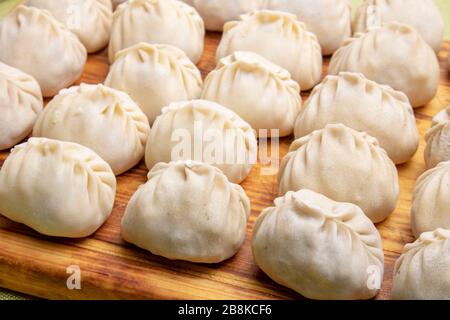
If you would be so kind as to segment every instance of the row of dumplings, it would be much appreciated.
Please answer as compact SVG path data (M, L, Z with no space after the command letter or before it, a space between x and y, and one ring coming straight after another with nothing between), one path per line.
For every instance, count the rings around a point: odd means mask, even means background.
M306 26L312 32L317 35L324 55L328 55L334 53L352 33L364 32L368 28L378 26L385 23L396 21L410 25L415 28L435 51L439 51L442 41L444 29L444 21L433 0L421 0L417 1L405 0L367 0L357 9L355 17L352 23L351 4L346 0L233 0L229 1L215 0L183 0L195 8L203 18L207 30L220 31L226 29L225 22L238 20L241 15L257 10L269 9L288 12L296 15Z
M242 153L251 153L256 141L252 128L258 133L262 130L278 129L278 136L289 136L294 132L296 138L300 139L330 124L342 124L356 130L365 132L376 140L395 164L407 162L416 153L419 143L419 134L416 124L413 110L406 95L387 86L378 84L359 73L344 72L328 76L315 88L302 108L298 84L290 78L289 72L254 53L238 51L222 59L203 84L200 72L181 50L167 45L139 44L120 51L105 81L105 85L82 85L63 90L53 98L43 112L43 100L38 83L30 76L5 64L0 63L0 73L5 94L3 104L6 108L1 127L0 150L10 148L26 137L34 127L33 135L76 142L86 145L95 151L109 163L116 174L121 174L136 165L142 158L147 143L147 162L154 164L160 161L170 161L170 152L175 143L170 141L172 132L186 125L188 118L176 122L169 120L174 114L174 107L165 107L172 104L185 105L176 101L203 99L211 102L191 103L210 110L210 114L219 113L232 120L249 148ZM427 135L426 162L429 168L449 159L448 141L448 127L445 120L448 112L444 110L437 116L432 128ZM251 168L245 168L236 176L229 174L231 181L239 183L245 179ZM223 130L220 123L212 123L204 126ZM197 112L189 120L201 120ZM109 136L101 135L105 130L109 132Z
M258 218L253 229L252 248L256 264L275 281L313 299L370 299L378 293L384 271L384 261L381 237L375 226L360 207L352 203L338 202L308 189L290 191L275 201L275 206L264 210ZM217 263L233 257L245 241L247 220L250 214L250 202L242 187L229 181L221 170L208 164L189 160L156 164L148 173L148 181L137 190L130 200L123 217L121 231L124 239L157 255L172 259L204 263ZM78 237L90 235L107 219L113 207L116 188L115 176L107 163L91 150L78 144L42 138L30 138L28 142L15 147L0 171L0 211L12 220L23 223L42 233L54 236ZM395 265L393 299L449 299L448 267L449 263L450 230L439 229L422 233L416 242L407 246ZM445 162L421 177L416 192L420 193L432 189L446 188L439 182L450 175L450 162ZM444 195L444 201L448 201L448 183ZM419 205L430 207L428 198Z
M308 0L286 1L279 0L265 1L209 1L199 0L188 2L200 11L207 22L211 19L220 25L230 19L238 19L226 23L223 28L224 34L217 53L217 61L235 51L253 51L286 69L303 90L309 90L319 82L322 69L322 53L334 54L330 68L331 74L347 71L364 73L370 79L406 93L413 107L425 105L435 95L439 78L439 67L434 51L439 50L443 33L443 22L439 12L432 0L419 0L411 4L408 0L386 1L366 1L359 10L355 24L355 37L351 38L350 6L346 0L328 0L312 1ZM193 63L197 63L203 54L205 32L203 19L193 7L176 0L137 0L127 1L118 7L113 14L110 0L68 1L28 0L29 7L20 6L0 23L0 60L33 76L40 84L44 97L52 96L78 79L83 69L87 52L95 52L109 43L109 61L114 62L117 52L141 42L172 45L184 51ZM23 51L32 51L34 59L27 59ZM223 14L230 17L222 20L218 15ZM423 14L430 18L423 20ZM79 9L76 16L74 7ZM38 51L32 48L45 48Z
M294 142L287 156L283 159L279 179L281 195L287 194L275 202L277 207L264 210L255 227L253 244L256 261L261 268L276 281L293 289L308 297L320 299L371 298L379 289L363 286L367 268L374 268L382 279L383 265L381 238L370 220L381 221L394 210L398 195L398 180L395 166L374 138L340 124L330 124ZM210 263L223 261L235 254L242 244L250 211L250 203L243 189L236 184L231 183L221 170L204 163L189 161L166 163L155 161L149 164L148 182L138 190L129 203L122 224L122 232L124 239L150 251L168 258ZM107 163L91 150L78 144L32 137L27 143L17 146L5 162L0 173L0 212L12 220L24 223L42 233L55 236L80 237L92 234L107 218L113 208L116 184L113 171ZM444 162L422 175L418 182L414 196L413 213L413 230L416 235L440 225L448 225L448 179L450 175L450 162ZM55 112L48 122L58 124L59 119L74 118L83 114L82 106L88 104L93 110L98 102L105 121L110 116L130 112L117 101L113 101L109 107L99 102L113 92L127 97L124 93L102 86L83 85L63 91L69 96L74 93L81 95L60 103L62 113ZM222 125L227 120L227 125L246 123L226 108L204 100L175 103L167 109L169 113L173 112L159 128L163 134L157 135L155 141L162 139L162 146L167 144L167 124L191 124L193 115L204 115L206 120L219 118ZM323 233L314 232L303 234L319 245L311 249L297 248L303 241L292 238L292 247L284 245L289 238L303 233L303 218L310 222L310 206L317 217L315 228L323 228L322 223L329 221L350 234L351 239L328 233L336 229L327 227ZM449 237L445 230L420 236L421 250L430 250L425 244L440 246ZM97 114L88 114L81 130L68 130L73 136L98 127ZM306 253L290 263L294 266L281 276L279 262L292 257L290 250ZM323 255L328 259L318 261L310 257L322 257L324 236L334 240L327 250L336 250L337 256ZM408 297L441 297L446 288L444 283L438 293L424 291L417 287L417 295ZM323 273L313 273L319 278L333 274L328 283L318 282L307 272L322 267ZM434 118L435 125L448 125L448 109ZM301 220L297 226L287 214L293 209ZM67 114L64 109L68 105L74 106L74 114ZM447 255L436 254L432 263L437 263ZM123 144L113 132L112 137L117 147ZM361 243L362 249L355 249L352 245L353 241ZM271 221L267 212L279 211ZM314 284L306 284L302 282L305 277ZM286 225L277 220L279 214ZM400 296L409 292L400 289ZM434 241L423 241L430 236ZM344 266L351 261L356 265ZM340 199L344 204L330 199ZM146 119L141 111L140 119ZM290 191L302 189L296 194ZM344 267L329 267L337 264ZM296 261L307 261L305 265ZM52 108L52 101L47 108Z
M274 10L288 12L296 15L312 33L316 34L324 55L329 55L335 52L353 32L354 34L365 31L371 27L376 27L389 22L396 21L410 25L416 29L430 46L438 53L442 42L444 30L444 21L433 0L417 0L413 2L409 0L366 0L357 10L353 22L350 2L345 0L219 0L182 0L195 8L202 18L206 29L212 31L223 31L227 22L239 20L240 16L256 10ZM116 7L127 0L113 0L113 6Z
M149 169L148 181L131 199L122 223L122 234L126 240L167 258L201 262L220 262L234 255L242 244L251 205L239 183L250 173L251 164L215 165L192 161L171 162L172 133L181 127L192 134L194 121L200 121L204 127L222 130L232 127L236 139L224 145L224 154L236 150L251 159L257 151L257 141L253 130L278 128L280 137L295 133L296 139L282 163L279 178L280 199L259 218L254 230L253 250L257 264L274 280L310 298L371 298L379 291L366 285L367 268L374 267L382 278L383 262L381 239L373 223L383 221L395 208L399 192L396 164L408 161L417 150L419 137L411 104L418 106L434 97L440 72L435 54L413 28L394 22L350 40L333 56L328 77L315 88L302 110L299 91L310 89L319 81L322 68L321 48L317 40L293 14L264 10L247 14L240 22L228 24L218 50L218 67L202 82L200 73L193 63L203 50L203 42L180 45L186 38L164 34L161 39L147 41L165 42L170 38L175 46L136 42L133 32L113 32L119 39L110 43L111 70L104 85L83 85L61 91L37 117L42 108L42 96L37 82L19 70L2 64L6 76L15 80L5 82L9 99L17 107L4 127L7 149L21 140L33 129L34 138L15 148L0 172L0 211L13 220L24 223L44 234L79 238L91 234L107 219L113 207L116 184L114 174L120 174L137 164L144 155ZM448 109L437 116L427 136L426 162L431 169L418 180L412 210L414 235L449 226L448 207L448 143ZM422 235L415 246L422 253L433 245L441 246L430 266L423 275L415 273L395 278L394 297L433 297L448 297L448 284L439 278L442 273L428 274L444 263L448 231L439 229ZM160 1L129 1L116 11L115 16L142 22ZM416 251L405 249L405 257L397 262L399 272L413 264ZM20 7L12 15L22 25L31 9ZM400 43L403 55L393 56L392 43ZM307 231L303 225L311 216L317 219ZM416 287L417 281L429 277L436 279ZM188 8L174 1L166 1L161 7L173 5ZM298 235L312 245L303 247ZM363 60L364 55L372 56L375 62ZM195 20L186 22L185 26L196 25ZM380 41L390 45L380 50ZM297 224L291 213L302 221ZM196 17L191 7L188 14ZM147 26L139 24L138 31ZM430 199L437 204L431 208Z
M203 87L200 72L181 50L171 46L139 43L117 53L105 84L113 88L127 92L145 113L151 125L164 107L174 101L201 98L217 102L235 111L256 130L278 128L280 136L289 136L294 129L297 138L306 135L328 123L343 123L355 129L364 131L377 138L392 160L397 164L408 161L416 151L419 139L414 117L408 101L423 99L430 100L436 92L439 76L439 67L435 55L429 50L421 50L412 56L417 57L416 62L405 65L404 55L395 59L388 54L396 50L386 50L377 57L376 61L389 62L375 69L372 63L366 64L369 71L351 67L342 67L341 64L354 63L353 56L376 58L373 54L364 54L347 46L341 47L331 60L330 73L337 75L327 77L322 84L315 88L305 107L300 111L299 86L290 76L288 71L252 53L232 51L237 47L228 43L225 35L218 50L218 57L224 55L222 47L232 54L220 60L217 68L207 78ZM411 28L397 24L391 24L377 30L381 39L387 39L389 43L396 43L405 39L412 53L421 39ZM300 83L309 82L305 87L310 88L321 78L321 55L317 54L317 61L310 56L305 57L304 64L291 64L295 67L301 65L299 77L306 76ZM12 146L29 133L30 123L14 128L13 138L3 138L9 142L0 143L2 149ZM264 34L255 34L238 41L245 44L244 49L255 51L281 63L277 58L256 48L247 47L250 37L256 44L267 38ZM360 72L381 83L390 82L379 78L389 78L405 91L411 93L409 97L386 86L379 85L354 72ZM275 21L294 18L286 14L270 12L254 12L255 20L273 14ZM25 13L44 13L20 6L16 11L6 18L23 19ZM365 36L369 44L378 43L370 31ZM14 62L21 60L30 63L31 59L15 59L17 54L13 54L5 60ZM31 36L21 28L18 32L18 38ZM283 47L288 47L288 39L280 37ZM266 51L270 51L279 40L275 39ZM362 50L364 43L356 43L355 49ZM411 40L400 37L414 34ZM301 52L291 55L303 58ZM355 68L353 73L342 71ZM299 39L299 44L310 42ZM273 49L273 53L277 55L280 50ZM321 112L325 106L330 112ZM253 28L256 33L263 28ZM31 112L29 116L22 119L32 119ZM57 81L56 77L51 77L52 81ZM225 81L229 86L221 86ZM330 97L338 97L332 102ZM268 112L274 117L266 117ZM421 56L422 51L429 55ZM378 107L369 110L374 104ZM422 43L423 48L427 49L426 44ZM231 85L233 95L229 94ZM129 8L123 5L123 10Z
M277 136L289 136L294 132L296 138L304 137L329 124L341 123L356 130L365 132L375 138L395 164L405 163L417 152L419 136L412 107L407 96L401 92L367 79L362 73L344 72L327 76L313 91L303 107L298 85L291 77L288 71L253 52L237 51L221 59L215 69L202 81L201 73L182 51L172 46L140 43L118 52L105 81L105 86L82 85L63 90L53 99L42 113L43 100L38 82L28 75L19 70L2 63L0 69L6 94L4 98L5 114L1 124L0 150L10 148L27 136L34 126L34 135L78 142L85 144L97 152L112 166L115 173L120 174L130 169L141 160L149 134L151 141L161 141L160 124L168 121L169 114L167 106L177 101L204 99L226 107L230 117L236 119L250 145L255 144L252 128L258 133L262 130L278 129ZM427 136L427 146L425 158L429 168L449 159L446 125L435 125ZM158 150L159 157L151 161L168 161L171 143L160 144L169 150ZM229 177L234 182L241 182L251 170L247 169L238 177ZM132 119L133 127L117 126L116 122ZM171 128L163 133L168 137L178 126L171 122ZM123 141L119 152L110 147L117 141ZM98 135L109 126L111 128L109 137ZM109 122L103 120L108 114L105 109L98 113L101 108L110 108ZM115 117L121 108L125 109L121 117ZM149 142L153 148L157 149L156 143ZM445 110L439 117L445 119Z
M371 26L366 33L357 33L354 38L345 38L333 56L330 66L330 74L337 74L343 71L358 72L381 84L385 84L405 93L414 107L423 106L435 96L439 81L439 65L435 53L431 47L413 27L399 22L391 22L378 27ZM287 70L304 91L311 89L320 81L322 70L322 56L318 33L312 33L296 15L280 11L266 10L259 10L241 16L239 20L226 23L224 27L224 33L217 52L217 61L236 51L251 51L259 54ZM193 19L197 24L187 22L180 26L180 30L191 30L188 38L183 32L177 33L178 37L166 35L166 32L159 32L157 38L142 34L142 30L155 29L154 23L158 20L148 15L148 19L144 19L137 13L154 4L137 1L122 5L116 12L109 49L109 58L112 63L117 52L141 41L163 43L173 45L183 50L194 63L198 62L203 50L204 31L201 25L201 18ZM136 21L134 29L127 24L128 19ZM170 1L163 6L172 6ZM188 13L193 14L191 8ZM194 24L197 28L192 30ZM187 37L189 42L185 43Z

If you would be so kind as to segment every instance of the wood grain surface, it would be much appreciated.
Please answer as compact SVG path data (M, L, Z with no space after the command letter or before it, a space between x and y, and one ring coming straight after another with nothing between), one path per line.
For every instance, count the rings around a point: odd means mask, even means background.
M254 263L250 246L251 233L255 221L261 210L271 205L277 193L276 176L260 176L258 164L243 185L252 202L252 213L249 220L245 244L236 256L222 264L206 265L169 260L151 254L124 242L120 236L120 221L128 201L137 188L146 181L146 169L142 162L138 167L119 177L117 196L113 213L104 226L89 238L73 240L43 236L26 227L0 217L0 287L44 298L63 299L249 299L302 299L300 295L271 281ZM427 106L416 110L417 121L422 136L419 150L411 161L398 167L401 181L401 193L397 208L390 218L377 226L382 235L385 257L385 274L382 289L377 299L390 299L393 266L404 245L414 240L410 230L410 218L411 196L415 181L425 169L423 158L425 132L430 125L432 116L450 103L450 84L446 61L450 43L445 43L439 56L441 67L441 84L436 98ZM98 83L103 81L108 71L106 52L90 56L83 75L79 82ZM205 53L199 65L204 77L215 65L215 50L220 38L220 34L208 33ZM69 290L66 286L66 267L77 264L81 270L81 290ZM292 138L281 140L280 157L285 155ZM0 166L8 155L8 152L0 152ZM328 72L325 66L324 75ZM326 66L329 59L325 59Z

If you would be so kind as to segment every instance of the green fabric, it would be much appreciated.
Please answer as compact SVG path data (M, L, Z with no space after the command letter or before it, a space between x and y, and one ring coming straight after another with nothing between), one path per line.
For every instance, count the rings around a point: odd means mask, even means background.
M13 8L25 0L0 0L0 18L1 18L9 13Z
M13 292L6 290L0 288L0 300L28 300L29 298L23 295Z
M436 0L436 2L440 8L443 14L446 21L446 27L445 38L450 39L450 0ZM0 288L0 300L7 300L24 299L28 299L24 296L19 294L4 290ZM362 3L364 0L352 0L354 8L355 7ZM0 0L0 14L7 6L6 4L5 7L2 6L3 0Z

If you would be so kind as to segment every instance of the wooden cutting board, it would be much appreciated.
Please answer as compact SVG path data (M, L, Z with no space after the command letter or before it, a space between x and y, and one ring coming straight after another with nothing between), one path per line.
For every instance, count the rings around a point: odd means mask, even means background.
M143 164L118 178L117 197L113 213L105 225L89 238L76 240L45 237L26 227L0 217L0 287L44 298L61 299L256 299L301 299L300 295L271 281L253 262L250 244L251 234L255 220L261 210L271 205L277 194L276 176L259 176L260 165L256 166L243 186L252 201L252 213L249 220L245 244L236 256L222 264L206 265L170 260L150 254L124 242L120 236L120 221L128 201L137 188L146 181L146 169ZM410 230L410 218L411 196L415 181L425 169L423 158L425 131L429 128L432 116L450 103L450 84L446 61L450 43L445 43L439 56L441 64L441 83L438 94L428 106L415 110L422 138L420 147L415 157L406 164L398 167L401 181L401 194L396 211L384 222L377 226L382 235L385 257L385 275L379 299L388 299L390 295L394 263L405 244L414 240ZM89 57L81 82L98 83L103 81L108 71L106 52ZM199 65L204 77L215 65L215 50L220 38L220 34L208 33L206 43L205 53ZM81 270L81 290L69 290L66 286L67 277L66 268L71 265L78 265ZM281 140L280 156L285 156L292 138ZM0 166L8 155L8 152L0 152ZM328 72L325 66L324 75Z

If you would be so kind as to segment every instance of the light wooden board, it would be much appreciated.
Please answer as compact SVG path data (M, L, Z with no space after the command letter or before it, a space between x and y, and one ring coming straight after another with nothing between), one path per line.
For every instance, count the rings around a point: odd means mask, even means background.
M299 295L274 283L256 266L253 260L250 245L251 232L256 218L263 209L271 205L277 193L276 176L259 176L259 165L255 167L252 173L243 185L252 202L252 213L249 220L245 244L236 256L226 262L215 265L204 265L178 261L171 261L153 255L124 242L120 236L120 221L129 198L139 186L145 182L147 170L141 165L118 178L118 190L114 211L105 225L89 238L76 240L45 237L24 226L0 217L0 286L9 289L44 298L67 299L119 299L270 299L300 299ZM378 299L389 299L391 290L393 266L404 245L413 240L410 228L411 193L416 179L425 169L423 158L424 144L423 137L431 122L431 117L450 102L450 83L445 60L450 43L445 43L439 56L442 68L441 83L437 97L427 106L415 111L422 136L420 148L414 158L406 164L399 167L401 186L401 196L396 210L389 219L377 226L382 235L385 255L385 277ZM84 73L80 82L93 83L103 82L108 70L106 54L102 53L90 56ZM204 76L215 66L214 53L220 38L219 34L208 33L205 54L199 65ZM66 268L70 265L79 265L82 272L82 290L68 290L66 286ZM285 155L292 138L281 140L280 157ZM7 156L8 152L0 152L0 166Z

